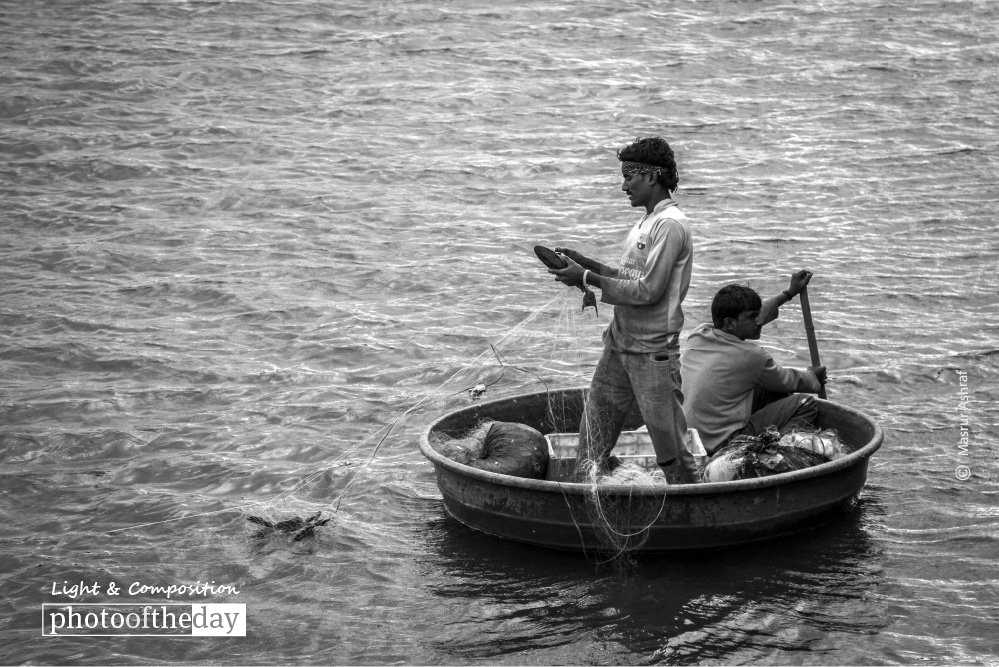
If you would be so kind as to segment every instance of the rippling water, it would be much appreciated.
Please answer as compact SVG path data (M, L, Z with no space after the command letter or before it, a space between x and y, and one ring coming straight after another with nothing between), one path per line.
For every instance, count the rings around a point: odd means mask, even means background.
M0 9L0 152L0 489L2 663L833 664L996 663L999 389L999 245L997 241L999 57L994 31L999 10L990 2L540 2L106 2L5 3ZM417 449L419 420L399 418L538 312L570 307L529 252L534 243L571 245L610 261L635 215L621 193L615 149L645 134L663 134L675 145L682 175L679 199L696 232L696 270L686 309L690 330L719 286L737 279L774 294L800 266L816 271L810 293L831 398L867 411L885 426L886 444L874 459L864 501L853 516L801 538L697 557L644 558L630 573L472 533L445 515L432 471ZM246 603L250 615L245 639L42 638L39 631L41 604L66 600L51 585L81 581L161 585L210 580L238 587L239 594L209 601ZM254 539L246 514L283 508L331 511L340 498L335 520L302 543ZM763 340L785 364L808 365L798 308L789 307ZM583 363L559 379L585 384L608 308L578 328ZM529 369L547 362L544 340L517 361ZM494 391L521 391L530 378L511 374Z

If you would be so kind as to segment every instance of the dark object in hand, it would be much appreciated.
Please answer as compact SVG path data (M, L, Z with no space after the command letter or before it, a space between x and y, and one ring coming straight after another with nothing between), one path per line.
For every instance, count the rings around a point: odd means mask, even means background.
M566 268L569 264L556 253L552 250L542 245L537 245L533 248L538 257L548 268L557 270Z
M534 250L539 259L550 269L559 270L567 267L568 263L554 251L542 245L535 245ZM597 315L598 313L596 295L584 284L578 286L584 293L582 309L584 312L587 307L593 307Z

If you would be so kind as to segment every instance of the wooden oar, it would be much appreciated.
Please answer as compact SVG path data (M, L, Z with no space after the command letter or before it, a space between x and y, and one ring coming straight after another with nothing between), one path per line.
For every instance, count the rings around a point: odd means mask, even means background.
M812 366L816 367L821 365L808 297L807 291L807 287L803 287L800 292L799 296L809 348ZM822 384L818 393L819 398L826 399L825 385Z

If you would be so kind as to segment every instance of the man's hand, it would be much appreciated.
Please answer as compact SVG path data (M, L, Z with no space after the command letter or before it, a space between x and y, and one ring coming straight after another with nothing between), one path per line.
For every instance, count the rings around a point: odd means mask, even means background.
M809 367L808 370L812 372L816 376L818 380L821 385L825 385L827 381L827 370L825 366L816 366L814 367Z
M554 247L555 252L563 255L566 259L576 263L585 270L588 270L598 275L605 275L609 269L599 262L588 257L579 252L568 248L560 247Z
M581 265L586 263L587 259L583 254L571 249L557 246L554 249L555 252L562 255L576 263Z
M808 284L813 274L806 270L799 270L799 271L791 275L790 284L788 290L792 297L792 298L800 294Z
M560 254L566 261L568 266L562 269L549 269L548 272L553 275L557 281L569 286L582 286L582 280L584 273L584 269L568 255Z

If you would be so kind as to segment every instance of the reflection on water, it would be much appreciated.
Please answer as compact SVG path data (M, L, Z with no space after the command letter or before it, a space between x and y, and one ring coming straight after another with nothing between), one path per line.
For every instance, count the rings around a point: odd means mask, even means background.
M557 552L501 540L468 529L449 517L430 522L429 551L420 563L433 594L447 600L446 607L461 610L445 632L428 644L428 650L465 659L516 662L513 656L580 664L618 660L633 663L702 664L706 662L799 662L801 652L837 649L845 637L878 633L887 623L877 591L884 579L885 553L868 535L882 510L877 499L867 498L854 512L812 532L795 537L711 553L638 558L633 567L596 566L582 555Z

